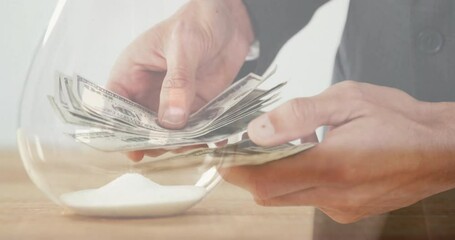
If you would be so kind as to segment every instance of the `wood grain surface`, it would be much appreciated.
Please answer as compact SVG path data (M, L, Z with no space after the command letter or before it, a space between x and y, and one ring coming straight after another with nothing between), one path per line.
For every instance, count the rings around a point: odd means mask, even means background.
M75 215L48 200L33 184L28 178L16 151L0 151L0 239L10 240L19 239L88 239L213 239L310 239L312 230L313 209L308 207L282 208L269 208L257 206L247 192L226 183L222 183L203 201L183 215L163 218L127 219L114 219L86 217Z

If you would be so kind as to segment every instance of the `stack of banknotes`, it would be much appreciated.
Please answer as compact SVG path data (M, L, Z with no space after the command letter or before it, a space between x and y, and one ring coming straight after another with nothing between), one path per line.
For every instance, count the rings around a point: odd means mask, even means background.
M230 155L247 156L257 162L257 156L262 156L260 163L286 157L308 149L316 144L310 143L297 145L287 144L270 148L257 146L247 139L242 139L249 122L263 113L262 109L269 106L279 100L281 90L287 83L281 83L267 90L262 90L258 88L262 83L273 75L274 71L262 77L252 73L237 81L199 110L191 115L185 128L178 130L165 129L158 124L157 113L143 106L106 89L94 83L79 75L71 77L61 73L56 73L56 84L54 96L48 96L50 104L63 122L71 126L70 130L65 133L78 142L83 143L98 150L108 152L120 152L159 149L174 149L180 147L207 144L207 149L196 148L189 152L193 155L230 153ZM175 159L189 153L182 153L177 156L173 155L167 159ZM226 142L222 147L216 147L218 142ZM239 161L237 165L248 164L248 161ZM157 158L158 162L165 159Z

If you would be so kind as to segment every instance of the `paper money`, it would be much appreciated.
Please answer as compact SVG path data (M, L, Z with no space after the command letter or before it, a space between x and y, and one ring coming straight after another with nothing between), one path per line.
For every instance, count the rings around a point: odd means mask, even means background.
M285 144L271 148L257 146L247 139L242 138L246 131L248 123L262 114L262 110L278 101L280 97L280 91L287 83L281 83L269 89L257 88L272 75L274 71L270 74L262 77L254 74L250 74L234 83L198 111L190 115L187 125L182 130L171 130L161 127L158 123L157 113L141 105L104 88L79 75L71 77L61 73L56 73L56 79L54 96L48 96L50 104L59 118L65 123L72 126L65 134L77 141L100 151L111 152L121 152L173 148L187 146L199 146L203 144L211 146L223 141L228 143L226 147L214 148L197 148L187 152L174 154L170 152L164 156L142 163L149 165L151 169L163 169L173 167L181 167L199 163L200 159L194 160L197 156L206 156L216 163L225 166L233 166L245 164L258 164L290 156L314 146L313 143L299 145Z
M73 132L68 134L79 141L97 147L101 150L112 151L135 148L133 146L127 147L123 145L114 144L109 148L104 147L100 149L98 144L100 131L115 132L111 134L102 134L111 137L107 139L117 138L114 142L119 143L132 137L123 137L131 135L144 140L138 145L152 148L156 147L179 146L193 143L219 140L223 140L224 134L217 137L211 133L215 131L226 132L224 128L232 129L231 124L235 124L238 129L245 130L248 123L253 117L257 117L261 109L275 102L280 97L275 93L285 84L281 84L267 91L256 89L265 79L255 74L251 74L236 82L198 111L190 116L187 126L179 131L165 129L159 126L156 113L134 102L104 88L78 75L73 79L63 74L57 74L57 91L53 97L49 97L52 106L65 122L81 127ZM238 121L244 124L239 126ZM209 138L203 136L210 134ZM232 134L240 132L236 130ZM247 122L239 120L249 120Z
M243 165L258 165L292 156L309 149L315 146L315 143L305 143L298 145L288 144L272 147L261 147L246 139L237 143L218 148L205 148L201 147L179 153L169 152L161 156L154 158L148 158L144 161L133 166L147 172L163 171L173 169L188 168L206 165L208 166L227 167L231 167Z

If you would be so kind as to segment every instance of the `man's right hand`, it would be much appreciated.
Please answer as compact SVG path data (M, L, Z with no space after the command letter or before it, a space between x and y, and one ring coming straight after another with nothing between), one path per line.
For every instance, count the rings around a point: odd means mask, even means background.
M190 114L198 110L230 85L238 73L249 51L250 46L254 39L252 27L246 9L241 0L192 0L184 6L170 18L160 23L141 35L126 48L117 61L112 71L107 88L153 110L158 112L160 126L171 129L179 129L184 127ZM140 152L129 156L136 160L140 160L144 153Z
M239 0L192 0L170 18L160 23L144 33L128 46L119 58L111 74L108 88L125 96L153 110L158 110L160 124L164 127L172 129L183 128L190 113L197 110L225 89L233 80L242 66L254 38L249 19L243 3Z

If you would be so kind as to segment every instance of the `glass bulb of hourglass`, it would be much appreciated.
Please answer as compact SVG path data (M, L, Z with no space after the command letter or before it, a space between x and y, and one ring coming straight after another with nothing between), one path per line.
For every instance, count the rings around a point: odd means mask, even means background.
M185 1L134 0L130 1L116 0L59 0L48 27L38 47L27 78L23 93L17 134L21 156L28 174L37 187L52 200L76 213L87 215L104 216L159 216L179 213L189 208L201 200L220 179L215 167L207 155L195 156L192 160L196 163L186 167L162 169L150 167L157 158L147 158L139 164L129 160L125 152L103 152L75 140L68 133L77 130L76 126L62 122L49 102L49 97L59 93L55 78L61 73L71 76L80 74L101 86L105 86L112 68L118 56L132 41L149 28L171 15Z

